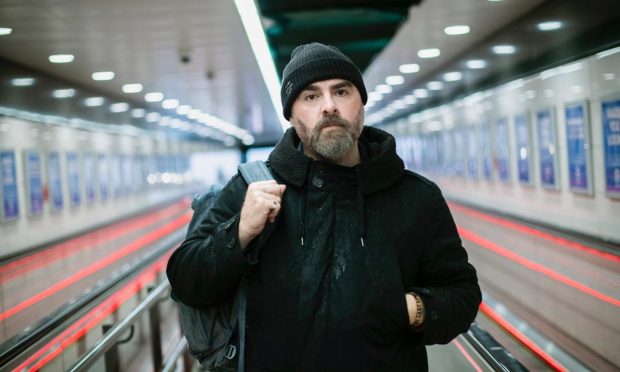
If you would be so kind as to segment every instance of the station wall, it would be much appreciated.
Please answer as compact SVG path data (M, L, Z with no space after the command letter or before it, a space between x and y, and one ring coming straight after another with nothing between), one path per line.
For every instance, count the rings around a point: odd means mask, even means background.
M155 136L140 136L84 130L60 125L50 125L9 117L0 117L0 150L2 178L0 196L3 203L0 209L0 257L6 257L37 246L132 214L154 205L186 195L190 196L201 180L192 179L190 169L191 154L214 151L221 147L210 144L185 141Z
M620 47L564 65L555 67L408 117L389 124L386 128L397 136L397 149L409 168L422 174L438 183L447 198L464 202L526 219L593 236L616 243L620 242L620 127Z

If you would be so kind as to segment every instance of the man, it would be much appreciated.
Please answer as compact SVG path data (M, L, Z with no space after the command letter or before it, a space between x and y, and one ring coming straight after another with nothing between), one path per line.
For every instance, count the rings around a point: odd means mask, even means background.
M248 371L422 371L428 369L425 344L446 343L467 329L475 317L481 297L474 268L469 264L448 208L437 186L421 176L405 170L402 160L396 155L394 138L382 130L363 126L364 110L367 94L360 72L350 59L333 47L313 43L297 47L283 73L281 95L284 116L292 125L270 155L268 164L276 180L246 184L238 174L229 181L209 214L169 260L168 274L175 295L187 305L205 308L231 300L243 275L247 278L247 322L245 366ZM267 237L260 235L266 225L274 223L274 231Z

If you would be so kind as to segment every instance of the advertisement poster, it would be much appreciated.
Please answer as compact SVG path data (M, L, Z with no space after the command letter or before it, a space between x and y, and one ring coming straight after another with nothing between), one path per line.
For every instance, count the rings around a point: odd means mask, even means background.
M467 163L467 170L468 176L472 179L477 180L479 177L479 171L478 162L479 164L478 155L478 144L476 134L476 129L475 125L470 125L467 131L468 139L467 148L468 152Z
M69 198L72 206L79 206L81 201L80 182L79 163L78 154L74 152L69 152L66 154L67 166L67 171L69 191Z
M133 182L132 161L132 157L129 155L122 155L121 157L122 171L122 175L124 194L127 195L133 192Z
M2 220L7 221L17 219L19 216L19 207L18 192L16 168L16 159L13 151L0 151L0 172L2 179Z
M35 151L25 151L24 155L25 161L25 170L27 185L27 189L29 208L29 214L32 216L42 215L43 211L43 186L41 170L41 159L39 153Z
M496 121L495 131L494 154L495 154L494 163L496 167L499 178L502 182L508 182L511 180L510 171L510 153L508 123L507 118L502 118Z
M493 168L491 148L490 139L490 130L488 122L486 120L480 124L479 129L479 143L480 153L482 157L482 172L484 179L489 180L493 180Z
M620 198L620 97L602 102L602 116L603 132L604 136L603 141L605 164L606 186L606 194L611 197Z
M542 185L547 188L557 189L559 185L557 173L557 141L554 118L551 109L546 109L537 111L536 116L540 163L540 176Z
M442 167L441 174L448 176L453 176L453 159L454 155L453 134L451 130L445 130L441 132L442 134L442 141L441 150L442 160L441 158Z
M84 178L86 197L86 203L90 204L94 203L95 199L95 163L93 154L88 153L84 155Z
M123 194L121 174L121 161L119 155L110 155L111 175L111 185L114 198L121 196Z
M464 128L456 128L454 131L454 171L457 176L463 177L465 172L465 161L464 134Z
M101 201L106 201L109 196L109 166L108 157L104 154L99 154L97 164L98 162L98 173L99 195Z
M587 106L584 102L579 104L567 105L564 110L567 141L569 183L571 191L592 195L591 179L589 126L587 115Z
M48 167L49 187L52 210L57 211L62 210L64 206L64 201L62 187L61 167L60 160L60 156L58 152L51 152L48 156Z
M532 184L531 171L531 134L527 114L523 114L515 116L515 133L517 157L517 164L518 178L521 183L528 184Z

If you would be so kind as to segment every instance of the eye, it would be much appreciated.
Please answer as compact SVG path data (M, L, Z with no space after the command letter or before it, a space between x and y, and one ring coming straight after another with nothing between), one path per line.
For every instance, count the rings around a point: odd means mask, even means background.
M310 93L304 96L304 100L311 101L316 99L317 97L317 95L313 93Z
M339 89L336 91L336 95L339 96L344 96L348 94L348 90L343 88L341 89Z

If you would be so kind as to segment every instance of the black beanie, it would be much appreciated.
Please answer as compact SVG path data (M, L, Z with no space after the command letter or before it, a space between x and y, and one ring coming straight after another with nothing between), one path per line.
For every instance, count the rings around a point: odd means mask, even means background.
M361 73L351 60L339 50L336 47L314 42L309 44L301 45L294 49L291 55L291 59L284 69L282 78L281 97L283 108L283 114L286 120L289 120L293 103L302 90L313 82L337 78L345 79L351 82L358 89L364 105L367 101L367 94Z

